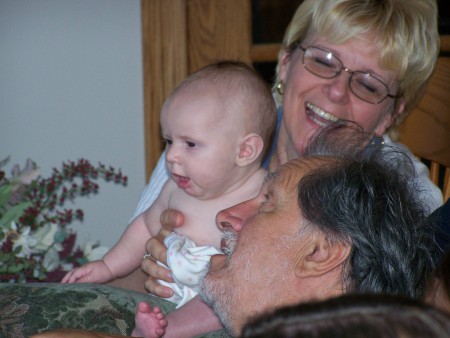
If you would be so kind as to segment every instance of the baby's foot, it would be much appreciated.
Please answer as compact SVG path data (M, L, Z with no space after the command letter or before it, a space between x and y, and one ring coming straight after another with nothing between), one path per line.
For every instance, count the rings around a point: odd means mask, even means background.
M165 329L168 323L165 317L164 313L162 313L160 308L156 306L151 309L150 305L144 302L139 302L138 307L135 318L135 327L132 333L132 337L157 338L162 337L165 333Z

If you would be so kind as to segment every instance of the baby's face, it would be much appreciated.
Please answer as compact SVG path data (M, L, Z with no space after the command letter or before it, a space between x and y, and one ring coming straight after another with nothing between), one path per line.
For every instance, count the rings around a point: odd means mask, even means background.
M164 108L161 114L161 121L162 135L166 143L166 159L168 168L175 182L190 195L200 199L210 199L224 194L228 188L228 183L237 169L235 161L238 154L240 141L243 136L242 119L238 114L233 114L233 110L225 104L223 97L213 89L200 91L179 91Z

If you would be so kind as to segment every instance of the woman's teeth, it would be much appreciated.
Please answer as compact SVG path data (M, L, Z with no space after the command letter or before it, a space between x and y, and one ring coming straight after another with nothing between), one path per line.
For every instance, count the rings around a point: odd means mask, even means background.
M308 110L315 114L308 114L309 117L316 123L320 126L324 127L328 125L330 122L334 122L338 120L338 118L323 110L322 109L315 106L310 103L307 103L306 106Z

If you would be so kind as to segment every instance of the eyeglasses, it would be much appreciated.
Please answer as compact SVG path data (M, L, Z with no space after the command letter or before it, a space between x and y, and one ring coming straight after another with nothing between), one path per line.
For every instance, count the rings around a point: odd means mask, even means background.
M342 61L338 57L334 56L331 52L321 48L312 46L305 48L303 48L299 43L298 48L304 52L303 57L303 64L306 69L313 74L321 78L330 79L339 75L342 70L350 74L349 83L349 87L352 93L357 97L362 100L372 104L378 104L383 101L386 97L395 98L398 96L390 94L388 86L381 80L369 73L358 71L353 71L343 65Z

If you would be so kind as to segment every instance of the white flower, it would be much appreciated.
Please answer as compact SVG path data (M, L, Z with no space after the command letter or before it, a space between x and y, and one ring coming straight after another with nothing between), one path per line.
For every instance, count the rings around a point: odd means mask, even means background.
M2 237L4 238L0 238L0 247L5 243L7 239L7 235L8 235L10 231L12 226L11 225L7 225L3 227L2 226L1 232L2 230L3 235Z
M58 251L62 251L64 249L60 243L55 243L55 235L59 229L57 225L52 223L48 223L43 226L34 232L33 236L36 240L36 244L33 251L34 252L46 251L50 247L53 245L53 248Z
M61 265L62 270L65 271L71 271L75 267L73 263L62 262Z
M30 256L32 252L32 248L36 245L37 241L37 240L30 235L31 230L29 226L26 226L22 228L21 232L17 234L17 236L13 241L13 250L17 249L19 247L21 248L19 254L18 252L17 257L22 257L20 258L28 257ZM17 231L17 226L13 221L12 228L13 230Z
M37 278L35 279L39 278L40 272L41 270L39 265L35 266L35 267L33 271L33 278Z
M84 256L86 257L88 261L91 261L103 259L102 258L109 250L110 249L104 246L97 246L98 244L94 242L90 241L85 244L85 245L83 249Z
M40 174L38 169L36 165L32 160L28 159L25 168L21 171L19 165L15 165L12 170L12 176L10 180L10 184L12 185L12 189L9 202L12 204L15 204L23 201L24 197L24 194L28 188L26 187L39 178Z
M54 271L59 266L60 262L59 254L58 253L54 248L50 248L46 254L45 253L44 259L42 264L45 269L49 272Z
M13 166L11 174L12 174L13 181L16 182L20 184L28 185L30 184L39 177L40 173L38 168L35 162L34 163L31 159L27 159L26 164L23 170L20 170L20 168L17 164Z

